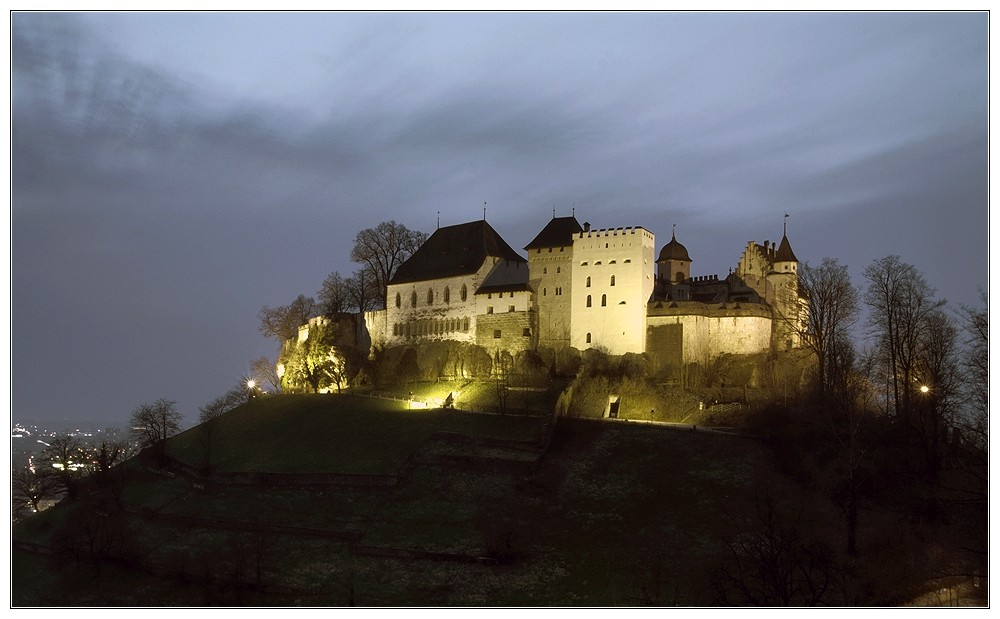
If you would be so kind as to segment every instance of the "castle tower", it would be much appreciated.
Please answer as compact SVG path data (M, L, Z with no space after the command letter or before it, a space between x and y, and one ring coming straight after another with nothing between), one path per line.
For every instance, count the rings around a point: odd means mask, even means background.
M773 305L776 315L774 332L775 344L778 349L787 350L800 345L800 334L805 316L803 301L800 297L797 271L798 261L787 238L787 223L781 241L776 250L772 247L770 272L766 276L769 284L773 291Z
M672 232L672 240L663 247L656 262L659 281L673 283L683 282L690 279L690 266L692 261L685 246L677 242L674 229Z
M646 319L646 307L654 288L654 258L655 236L643 227L631 227L591 230L586 226L573 240L572 300L571 305L571 346L581 350L594 347L602 347L612 354L641 353L645 351Z
M535 238L524 248L528 253L530 285L535 292L535 303L537 311L538 346L552 348L557 350L571 345L571 310L574 237L584 230L574 216L566 217L553 217Z

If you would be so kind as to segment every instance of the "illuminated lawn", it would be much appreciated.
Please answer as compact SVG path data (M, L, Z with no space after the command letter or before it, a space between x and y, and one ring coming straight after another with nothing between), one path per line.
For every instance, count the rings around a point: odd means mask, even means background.
M487 415L448 410L406 410L406 403L342 395L283 395L261 398L226 414L212 422L210 432L199 426L171 440L167 451L171 456L193 466L202 466L209 443L211 450L211 464L218 472L252 472L393 474L416 449L436 431L446 431L492 438L533 441L539 439L542 419L530 417Z

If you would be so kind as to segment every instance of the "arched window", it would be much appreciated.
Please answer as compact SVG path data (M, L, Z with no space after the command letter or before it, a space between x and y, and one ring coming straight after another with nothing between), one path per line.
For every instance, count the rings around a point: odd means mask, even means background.
M395 300L395 305L398 309L399 308L401 307L401 296L399 292L397 292Z
M610 286L615 286L615 275L611 275L610 282Z
M591 307L592 305L592 299L591 295L587 295L586 302L586 307Z
M602 294L601 305L602 307L606 306L607 303L606 294Z
M546 274L547 274L547 267L543 267L543 275Z
M557 271L555 272L560 273L561 273L561 267L557 267Z
M467 286L463 283L461 290L460 295L463 302L467 300Z
M591 287L591 278L589 275L586 280L586 287Z
M586 343L588 343L588 344L592 343L592 337L591 333L587 333L586 336Z
M428 289L427 296L427 304L432 306L433 302L433 291L432 289Z
M411 307L415 308L417 305L417 294L415 290L414 290L411 295Z
M450 303L450 288L446 286L444 290L444 292L443 299L446 304Z

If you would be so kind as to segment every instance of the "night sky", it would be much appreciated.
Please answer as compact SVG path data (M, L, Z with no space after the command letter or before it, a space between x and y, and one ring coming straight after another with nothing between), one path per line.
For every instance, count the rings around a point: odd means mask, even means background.
M523 248L556 212L602 227L641 225L657 234L657 248L669 241L672 223L693 260L692 275L728 274L748 241L780 240L786 212L790 241L800 261L816 264L829 255L848 265L858 285L865 265L890 253L916 266L948 304L975 304L988 285L988 13L602 13L14 14L11 32L11 137L12 416L14 420L125 420L135 406L163 397L174 400L191 425L200 407L237 383L256 356L276 356L278 344L259 335L257 311L316 291L329 272L353 273L350 252L356 232L390 219L427 233L444 226L479 219L486 201L489 221L514 248Z

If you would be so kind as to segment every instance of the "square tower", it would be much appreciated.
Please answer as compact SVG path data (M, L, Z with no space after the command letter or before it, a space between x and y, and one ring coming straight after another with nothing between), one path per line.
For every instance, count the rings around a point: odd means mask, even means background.
M582 350L593 347L604 347L610 354L643 353L645 348L647 303L654 289L654 255L655 239L653 233L641 227L630 227L592 230L587 225L575 236L573 246L572 298L571 303L571 346Z

